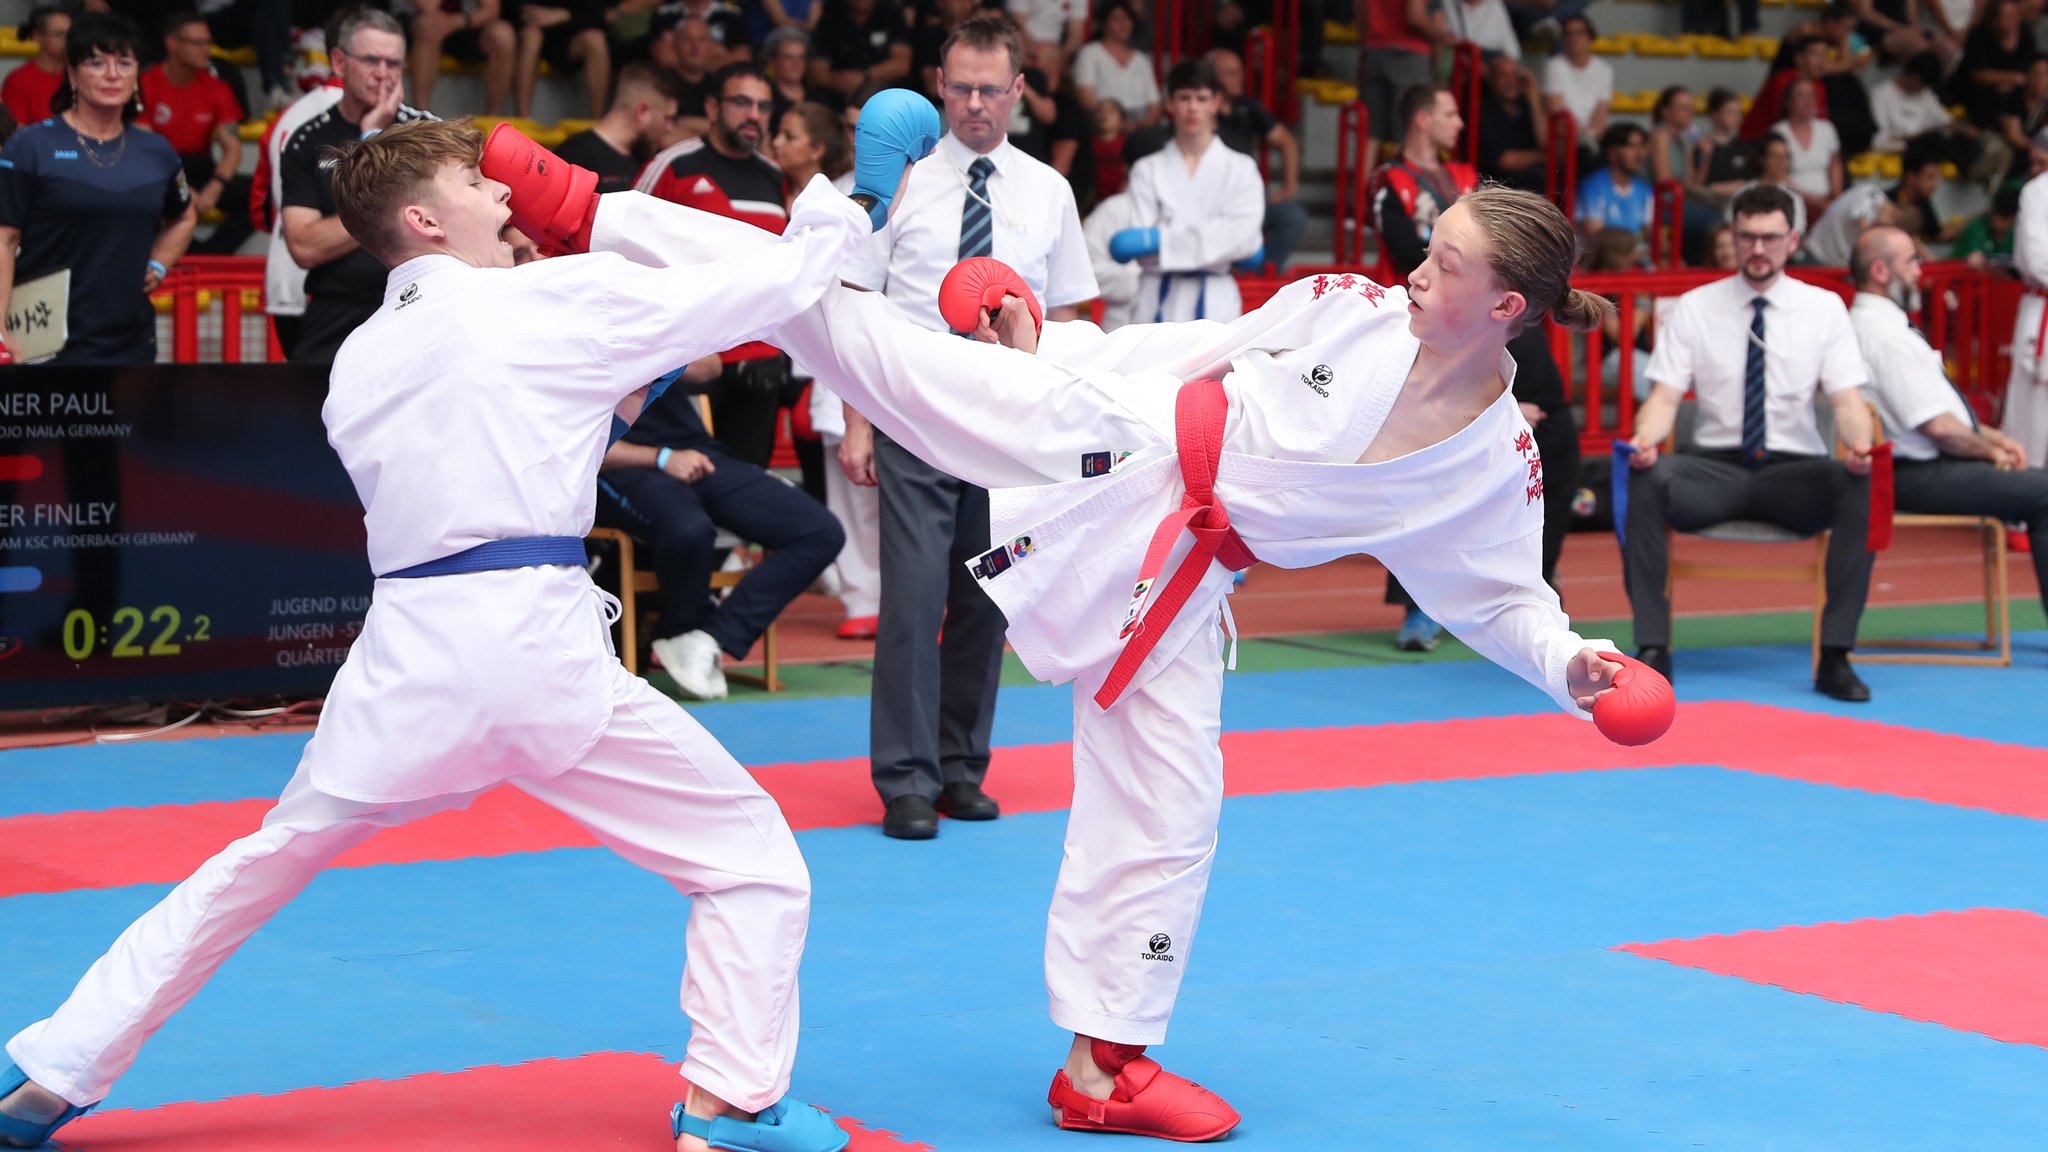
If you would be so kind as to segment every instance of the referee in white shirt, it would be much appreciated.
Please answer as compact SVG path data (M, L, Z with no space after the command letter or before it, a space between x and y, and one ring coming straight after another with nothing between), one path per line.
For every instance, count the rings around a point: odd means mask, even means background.
M879 484L881 595L871 709L871 775L885 807L884 832L896 838L923 839L937 834L937 814L980 821L998 816L998 805L982 791L1007 622L963 566L991 548L987 491L940 473L850 413L840 461L854 482ZM854 287L882 291L912 319L944 332L936 296L943 276L962 258L990 255L1014 268L1038 295L1050 320L1074 319L1078 303L1095 297L1097 288L1071 188L1059 173L1008 144L1011 110L1022 93L1022 42L1015 28L998 14L964 20L942 45L938 80L949 130L932 155L916 164L887 226L842 275Z
M1873 555L1868 550L1871 423L1861 390L1869 377L1839 296L1783 275L1784 265L1801 240L1791 224L1794 202L1784 189L1759 184L1739 192L1731 205L1739 274L1687 292L1660 327L1648 371L1654 391L1636 414L1623 565L1640 659L1670 675L1670 620L1666 526L1692 531L1732 519L1754 519L1812 534L1830 528L1817 690L1840 700L1866 702L1871 694L1848 662L1868 590ZM1697 396L1696 450L1660 458L1661 447L1674 426L1680 401L1689 390ZM1827 393L1846 455L1839 463L1819 434L1812 406L1817 386Z
M1863 234L1849 264L1858 291L1849 316L1872 377L1870 390L1893 448L1895 464L1895 509L1901 512L1950 515L1983 515L2027 525L2032 540L2048 541L2048 473L2030 468L2024 448L1998 430L1983 427L1947 375L1942 357L1912 325L1911 314L1918 310L1921 260L1915 240L1899 228L1879 227ZM2033 549L2033 560L2044 600L2048 604L2048 545Z

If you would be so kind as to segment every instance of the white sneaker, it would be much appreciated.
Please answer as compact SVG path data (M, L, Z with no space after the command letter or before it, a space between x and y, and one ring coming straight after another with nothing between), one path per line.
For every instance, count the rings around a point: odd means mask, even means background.
M821 572L810 588L810 592L836 599L841 597L844 591L844 585L836 564L827 567Z
M709 634L700 630L654 641L651 648L683 694L693 699L704 700L724 699L728 694L728 686L721 667L721 652L717 643Z

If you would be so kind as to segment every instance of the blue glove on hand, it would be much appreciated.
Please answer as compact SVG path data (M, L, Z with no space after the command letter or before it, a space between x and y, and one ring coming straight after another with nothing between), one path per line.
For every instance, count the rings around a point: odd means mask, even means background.
M1265 262L1265 253L1263 244L1251 254L1233 265L1236 270L1254 273L1258 272L1263 266Z
M1124 263L1143 257L1157 254L1160 248L1161 240L1160 230L1155 227L1123 229L1112 236L1109 246L1110 253L1115 262Z
M930 154L943 134L938 111L927 98L911 90L889 88L875 94L862 109L855 132L854 197L867 199L874 231L881 231L887 224L889 206L903 175L904 167Z

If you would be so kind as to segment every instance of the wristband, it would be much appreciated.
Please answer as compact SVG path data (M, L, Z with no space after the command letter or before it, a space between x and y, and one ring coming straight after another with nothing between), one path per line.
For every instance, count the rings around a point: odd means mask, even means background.
M665 471L670 460L673 454L673 449L668 447L662 447L657 454L656 465L658 470Z
M378 134L383 129L373 128L362 132L359 139L365 141Z
M150 270L155 272L161 280L167 277L168 269L164 263L155 259L149 259L146 266Z

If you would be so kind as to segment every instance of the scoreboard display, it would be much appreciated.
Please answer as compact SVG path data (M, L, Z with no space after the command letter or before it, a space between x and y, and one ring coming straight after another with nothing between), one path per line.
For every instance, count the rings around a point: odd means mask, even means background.
M366 617L372 586L359 501L320 423L327 370L271 364L107 367L0 367L0 709L254 695L318 695L326 690Z

